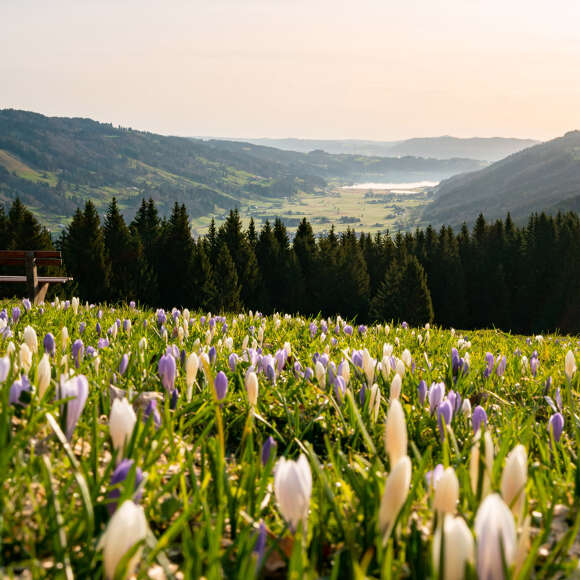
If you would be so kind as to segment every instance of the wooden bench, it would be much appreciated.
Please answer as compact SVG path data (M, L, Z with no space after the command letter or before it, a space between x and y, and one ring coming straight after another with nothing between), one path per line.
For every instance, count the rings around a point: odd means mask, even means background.
M49 284L54 283L65 283L74 279L70 277L60 276L49 276L39 277L37 274L37 266L58 266L62 265L62 257L60 251L45 250L0 250L0 265L15 266L25 266L25 275L0 275L0 283L26 283L29 297L34 304L38 304L44 301Z

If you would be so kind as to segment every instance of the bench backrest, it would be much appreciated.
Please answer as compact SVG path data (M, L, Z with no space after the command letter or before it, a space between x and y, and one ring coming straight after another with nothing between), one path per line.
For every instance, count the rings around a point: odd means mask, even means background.
M57 266L62 264L62 257L60 251L46 250L0 250L0 264L5 265L24 265L31 254L35 265L40 266Z

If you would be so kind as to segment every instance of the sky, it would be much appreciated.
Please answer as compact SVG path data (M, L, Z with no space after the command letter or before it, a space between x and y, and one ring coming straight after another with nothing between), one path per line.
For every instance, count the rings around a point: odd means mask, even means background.
M440 135L471 136L505 136L550 139L580 126L580 2L574 0L89 0L0 0L0 108L17 108L58 116L80 116L153 132L185 136L343 138L389 140Z

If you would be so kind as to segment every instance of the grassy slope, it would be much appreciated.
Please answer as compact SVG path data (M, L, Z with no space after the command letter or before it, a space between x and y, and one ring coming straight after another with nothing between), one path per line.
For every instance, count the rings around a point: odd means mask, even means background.
M42 401L36 392L27 408L18 409L8 404L9 386L20 375L15 369L18 351L11 356L11 369L0 392L0 482L2 502L0 562L5 574L28 569L34 577L52 577L62 565L81 577L98 577L103 563L97 543L109 520L105 506L115 462L108 424L111 380L135 402L141 392L153 392L160 399L161 427L139 420L124 454L146 473L141 502L152 534L139 560L141 572L164 566L169 574L181 570L186 577L253 576L256 565L268 574L302 577L353 577L356 571L376 579L387 571L394 577L432 575L434 507L426 476L438 463L453 467L460 483L457 510L472 531L482 487L470 485L470 460L474 438L471 421L460 413L452 421L448 438L441 440L435 415L418 398L418 381L438 381L486 409L495 458L488 472L492 491L500 490L506 455L516 444L523 443L528 453L524 514L531 514L531 547L525 550L522 576L569 576L577 563L580 546L575 538L580 524L577 443L578 372L570 385L564 373L564 356L570 348L580 362L577 337L548 336L528 339L492 331L469 332L467 337L447 330L372 327L363 335L334 334L335 320L324 337L318 319L316 335L311 339L308 320L267 318L261 354L274 354L288 342L293 354L274 384L259 372L259 398L253 414L243 384L251 353L242 349L243 340L263 323L258 319L228 315L225 335L219 319L213 337L202 313L193 313L188 336L168 340L189 353L216 347L216 358L205 379L201 369L187 401L186 373L180 368L176 383L180 395L173 411L158 375L158 360L168 347L153 311L106 307L57 309L47 305L42 313L37 307L11 325L12 341L20 346L25 326L33 326L40 341L48 331L58 338L51 383ZM404 373L400 398L406 419L412 472L411 484L394 532L384 547L377 527L379 507L387 476L393 469L383 445L384 421L392 405L388 399L393 373L374 377L382 394L375 419L368 394L362 405L358 393L367 378L350 362L349 394L339 397L331 386L294 375L294 362L311 367L313 354L326 351L335 366L355 349L367 348L373 358L382 359L384 342L394 345L393 355L402 359L407 348L414 362ZM272 490L274 458L264 467L260 460L261 446L270 435L277 441L277 457L306 455L314 480L306 534L293 541ZM67 367L88 377L90 391L69 448L57 428L62 410L54 400L55 388ZM118 320L131 319L133 331L107 335L111 345L98 351L98 358L85 357L75 370L70 345L80 338L86 347L97 347L97 320L105 332ZM550 444L547 428L557 386L561 391L565 424L561 441ZM451 347L470 357L470 371L453 382L450 360ZM486 351L508 358L504 376L484 377ZM213 378L219 370L226 373L229 384L226 398L218 405L214 401ZM260 520L268 530L264 560L258 561L252 553ZM541 365L535 377L516 350L529 359L536 350ZM229 368L228 336L239 359L235 371ZM184 318L169 316L166 325L170 338ZM128 369L122 376L118 371L123 353L130 353ZM37 385L36 370L40 355L32 355L31 384ZM67 326L71 338L61 345L61 327ZM7 353L9 341L0 337L0 356ZM122 490L123 499L133 496L129 481ZM146 337L147 346L141 355L140 338ZM9 314L16 302L4 302ZM79 323L86 322L86 331L80 335ZM544 398L547 377L553 380Z

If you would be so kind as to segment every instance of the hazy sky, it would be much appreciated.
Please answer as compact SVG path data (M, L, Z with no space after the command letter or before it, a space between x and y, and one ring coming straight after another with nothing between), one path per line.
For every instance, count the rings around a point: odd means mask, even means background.
M448 134L460 136L512 136L550 138L580 126L580 2L576 0L23 0L0 0L0 106L27 109L50 115L79 116L167 134L228 136L391 139Z

